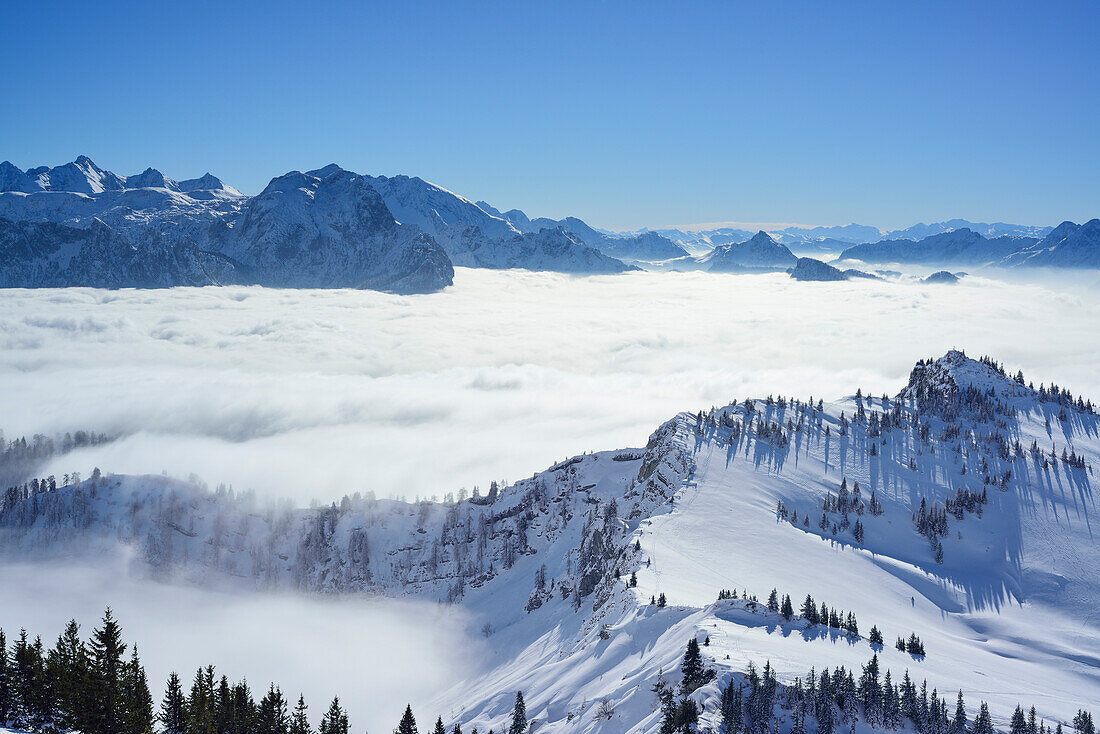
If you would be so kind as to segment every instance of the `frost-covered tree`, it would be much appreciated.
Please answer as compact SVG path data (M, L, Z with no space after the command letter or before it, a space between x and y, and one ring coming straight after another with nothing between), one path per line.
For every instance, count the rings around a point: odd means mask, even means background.
M983 701L980 705L980 709L973 726L971 730L971 734L995 734L995 732L987 703Z

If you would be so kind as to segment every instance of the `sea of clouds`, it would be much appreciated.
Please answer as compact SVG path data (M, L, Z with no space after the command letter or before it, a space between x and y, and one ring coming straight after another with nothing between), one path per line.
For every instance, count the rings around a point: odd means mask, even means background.
M84 289L0 291L0 426L8 437L86 429L123 436L114 443L59 458L46 468L49 473L90 472L196 474L212 485L223 482L306 503L366 490L413 499L529 475L570 454L644 444L652 429L674 414L768 393L832 398L862 389L893 394L904 384L915 360L955 347L991 355L1038 382L1053 380L1096 399L1100 392L1095 356L1100 342L1100 293L1085 286L968 277L955 287L889 282L800 283L780 274L637 273L581 278L547 273L458 269L454 286L439 294L409 297L354 290L279 290L248 287L123 291Z

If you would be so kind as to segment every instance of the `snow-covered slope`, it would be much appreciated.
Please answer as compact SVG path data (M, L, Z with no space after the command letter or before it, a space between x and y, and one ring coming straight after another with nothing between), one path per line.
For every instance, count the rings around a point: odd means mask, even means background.
M433 292L453 282L453 268L444 250L430 237L414 226L399 225L367 178L337 168L322 177L293 171L272 181L262 193L248 201L235 225L220 235L217 248L248 268L255 283L284 287L361 287L407 293Z
M478 206L495 216L503 218L524 233L537 233L544 229L563 229L589 247L599 251L608 256L626 261L649 263L690 256L687 250L654 231L646 231L635 235L613 236L595 229L577 217L568 217L558 220L542 217L531 219L521 210L515 209L503 213L485 202L478 202Z
M1011 256L1006 260L1006 264L1035 267L1084 268L1100 268L1100 219L1093 219L1081 225L1065 221L1035 244Z
M582 274L619 273L638 269L587 245L577 237L563 228L544 229L531 233L518 233L504 238L487 238L477 226L452 227L445 230L438 236L454 263L459 266L501 269L516 268Z
M484 202L475 203L459 195L416 177L400 176L367 176L367 180L381 195L387 206L399 222L415 224L434 237L443 247L456 266L499 268L516 268L584 274L618 273L634 268L603 254L587 240L592 236L605 237L577 219L569 218L560 222L546 219L530 220L516 209L506 215ZM508 216L514 217L519 225L509 220Z
M765 232L761 231L745 242L719 246L698 261L710 272L740 272L748 270L773 270L793 267L798 259L788 248L780 244Z
M507 238L519 233L518 229L502 218L489 214L477 205L461 196L419 178L400 175L391 177L381 176L366 176L366 180L377 190L398 222L416 224L425 232L438 237L450 228L475 226L488 238ZM323 172L337 167L330 165Z
M605 237L604 244L600 249L607 254L621 259L645 262L658 262L690 256L687 250L655 232L647 232L631 237L616 238Z
M961 229L968 229L990 239L1006 236L1015 237L1041 238L1051 231L1051 227L1046 226L1023 225L1000 222L991 223L977 222L958 218L930 224L919 223L903 229L894 230L884 234L880 239L902 239L919 240L934 235ZM852 242L863 242L874 241L880 238L863 238Z
M136 243L96 218L86 229L50 222L15 222L0 217L0 287L46 287L85 286L107 288L151 288L184 285L220 285L249 281L233 261L221 255L201 249L189 238L168 238L154 230L147 230Z
M524 690L530 717L548 731L656 732L660 716L650 689L662 674L675 684L686 640L708 641L703 656L718 675L691 695L704 707L703 724L715 727L718 686L769 660L784 691L811 668L843 666L858 672L874 653L898 682L905 673L950 697L961 688L974 715L978 700L988 701L1000 726L1017 703L1034 704L1047 721L1064 721L1100 700L1100 550L1091 530L1100 502L1091 484L1100 449L1100 420L1089 403L1056 386L1035 388L988 360L976 361L955 350L937 360L920 361L896 398L849 397L833 402L767 397L673 418L656 430L646 447L578 456L484 497L412 504L355 495L314 511L271 506L222 490L213 493L163 477L101 477L54 491L17 490L0 507L0 551L43 559L129 547L140 572L167 578L254 587L419 596L461 604L487 639L490 669L439 695L437 709L447 721L485 730L505 724L515 690ZM765 598L773 587L791 596L797 610L805 596L855 615L858 633L813 623L796 613L789 620L746 598L717 598L724 588ZM925 655L894 650L895 637L920 636ZM866 638L872 625L882 631L886 645L872 645ZM775 728L787 733L792 719L780 709ZM667 607L648 604L658 594L668 597Z
M811 258L799 258L790 274L792 279L807 281L832 281L847 280L848 276L845 272L819 260Z
M888 263L921 264L950 264L975 266L995 264L1014 254L1033 246L1037 240L1033 238L1006 235L989 239L967 228L963 228L929 236L917 241L902 239L891 239L857 245L844 250L839 259L881 264Z

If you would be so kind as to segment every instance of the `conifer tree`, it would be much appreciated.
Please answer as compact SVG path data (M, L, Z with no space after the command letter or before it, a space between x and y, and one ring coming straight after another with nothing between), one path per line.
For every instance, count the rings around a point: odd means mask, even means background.
M200 667L196 672L192 684L190 694L186 703L187 734L214 734L213 669L209 668L205 669Z
M793 617L794 612L790 596L785 594L780 609L780 613L783 618L788 621Z
M185 734L187 727L187 722L185 712L185 699L178 673L172 672L168 678L165 695L161 706L161 710L158 718L162 728L162 734Z
M9 722L17 728L28 728L33 726L34 700L35 686L33 654L33 646L28 640L26 629L22 629L12 648L9 668L11 680L11 698Z
M819 621L818 611L815 603L811 596L808 594L801 607L800 613L810 624L815 624Z
M12 693L8 660L7 641L2 629L0 629L0 722L5 722L9 721L11 717Z
M989 710L985 701L981 702L979 713L975 719L973 727L971 730L972 734L995 734L995 732Z
M407 705L406 709L399 723L398 727L394 730L394 734L418 734L417 725L411 709L411 705Z
M54 684L57 713L57 726L63 730L83 729L83 718L86 708L82 700L88 675L88 657L86 649L79 635L79 626L75 620L70 620L51 653L52 666L51 677Z
M954 717L952 719L948 734L967 734L968 730L967 718L964 700L961 689L958 693Z
M437 721L433 730L433 734L446 734L446 730L442 720L441 716L437 718Z
M241 728L238 724L233 691L226 676L222 675L214 695L214 723L215 731L219 734L234 734Z
M154 719L153 700L149 690L146 674L140 662L136 644L132 648L131 658L124 670L122 678L123 734L152 734Z
M735 734L740 731L743 721L742 698L742 688L739 684L735 689L732 680L721 691L720 708L721 721L725 734Z
M86 707L85 734L116 734L124 730L123 677L126 664L123 657L127 646L122 642L121 628L107 607L100 627L94 630L89 647L89 672L86 691L87 696L83 703Z
M287 703L279 688L271 684L268 691L261 700L257 709L255 729L256 734L288 734L289 724L289 719Z
M329 708L322 720L318 730L318 734L348 734L349 730L349 725L346 711L341 707L338 697L335 697L331 703ZM441 719L437 724L437 731L442 725ZM413 725L415 729L415 721Z
M863 669L859 684L859 699L864 708L868 720L873 726L882 724L882 691L879 679L879 661L876 653Z
M233 686L232 691L233 706L234 734L247 734L255 727L256 708L250 688L246 680L242 680Z
M289 734L311 734L311 727L309 723L307 713L308 707L304 700L304 696L300 694L299 699L293 711L290 716L289 730ZM324 727L324 721L320 726Z
M834 705L832 693L832 683L827 671L822 671L820 683L821 694L819 698L816 715L817 721L817 734L832 734L835 726Z
M705 682L706 678L702 656L697 638L692 636L689 640L681 665L682 680L681 685L681 695L688 695L693 692Z
M883 684L883 725L887 728L892 729L896 729L900 727L902 720L900 705L900 701L897 690L893 684L890 671L888 669L884 675Z
M1027 734L1027 720L1024 719L1024 710L1020 708L1020 704L1016 704L1016 710L1012 712L1012 721L1009 722L1009 734Z
M666 686L662 686L657 692L661 710L661 722L659 730L660 734L672 734L676 731L679 713L679 708L676 703L674 695L671 689ZM660 677L657 683L661 683Z
M692 734L693 728L697 726L699 718L699 710L695 701L688 697L682 699L677 716L677 730L683 734Z
M522 693L522 691L517 691L512 716L512 722L509 730L509 734L523 734L526 730L528 725L526 713L526 708Z

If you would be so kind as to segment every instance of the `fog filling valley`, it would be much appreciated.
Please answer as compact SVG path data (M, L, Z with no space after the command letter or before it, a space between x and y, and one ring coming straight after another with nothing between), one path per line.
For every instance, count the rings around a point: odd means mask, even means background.
M22 625L32 637L40 634L49 649L70 618L76 618L86 639L99 624L105 607L110 605L128 644L137 643L158 708L168 674L175 669L187 689L198 666L214 665L233 682L246 678L257 700L274 681L293 705L301 692L309 705L311 718L320 717L335 694L348 709L356 731L388 732L407 701L424 706L434 695L482 668L476 639L464 635L464 619L459 609L427 603L390 600L337 600L286 594L240 594L146 582L129 578L124 559L110 559L105 565L0 563L0 588L18 588L21 593L6 595L0 607L0 626L13 637Z
M659 424L676 413L769 393L832 398L862 389L893 394L904 385L916 358L941 355L952 346L990 355L1035 381L1055 381L1083 395L1100 395L1100 380L1092 358L1100 338L1100 291L1015 283L972 277L953 287L886 282L799 283L784 275L634 274L578 278L548 273L459 269L455 286L440 294L410 297L355 290L276 290L245 287L157 290L8 290L0 300L0 426L9 438L84 429L123 437L119 441L58 458L41 473L89 472L195 474L211 485L223 483L306 504L369 489L379 496L424 497L531 475L562 458L587 451L642 445Z
M835 398L855 391L896 394L916 361L958 347L975 356L987 353L1036 383L1053 381L1095 401L1100 389L1094 358L1100 342L1100 291L1086 284L1009 283L993 277L966 277L956 286L858 280L834 283L796 282L784 274L633 273L592 277L458 268L454 287L435 295L405 297L358 290L280 290L246 287L156 290L8 290L0 293L0 422L6 438L87 430L119 436L117 441L57 457L38 473L166 473L309 504L360 491L414 499L526 476L580 452L644 445L651 431L674 414L771 394ZM170 666L188 682L196 666L211 663L232 678L247 676L255 692L274 679L293 700L301 690L317 716L335 693L348 704L354 730L387 731L410 696L426 698L482 667L476 636L449 607L393 601L326 601L142 585L117 572L34 568L0 565L0 586L26 591L0 605L0 625L10 633L25 625L49 644L74 613L88 635L107 602L114 606L129 640L140 644L157 699Z

